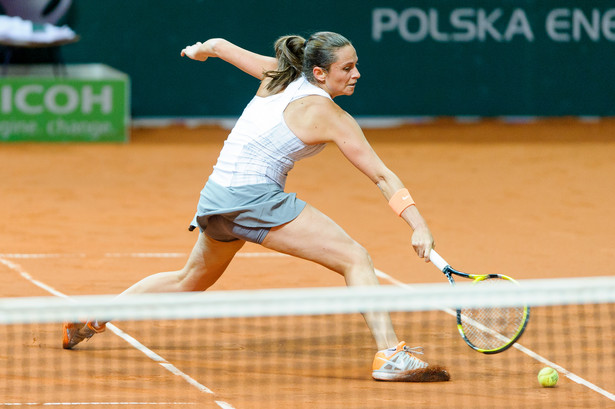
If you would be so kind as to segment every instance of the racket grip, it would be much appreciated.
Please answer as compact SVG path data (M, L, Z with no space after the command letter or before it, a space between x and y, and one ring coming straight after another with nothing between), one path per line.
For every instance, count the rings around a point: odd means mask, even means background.
M445 268L449 265L433 248L430 252L430 261L439 269L440 269L443 273Z

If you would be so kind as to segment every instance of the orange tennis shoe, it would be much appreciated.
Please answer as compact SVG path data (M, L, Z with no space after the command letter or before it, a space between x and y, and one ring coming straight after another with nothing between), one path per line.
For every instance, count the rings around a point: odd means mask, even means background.
M99 325L88 321L87 323L63 323L63 349L71 349L82 341L91 338L95 334L104 332L106 328L106 324Z
M437 366L432 366L413 355L416 354L422 354L424 350L420 347L414 348L408 348L403 340L395 347L377 352L374 358L372 376L375 380L386 381L409 382L431 382L446 381L450 380L450 376L444 368Z

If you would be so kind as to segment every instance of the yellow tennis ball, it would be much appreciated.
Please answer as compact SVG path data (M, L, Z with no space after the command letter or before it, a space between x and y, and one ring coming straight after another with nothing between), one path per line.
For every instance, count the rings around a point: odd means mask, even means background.
M545 367L539 371L538 376L538 380L541 386L546 387L553 387L557 384L559 377L558 372L554 369L550 367Z

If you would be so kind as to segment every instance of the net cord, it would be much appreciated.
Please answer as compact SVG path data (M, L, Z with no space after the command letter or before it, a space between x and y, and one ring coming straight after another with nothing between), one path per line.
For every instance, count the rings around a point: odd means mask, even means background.
M615 302L615 277L596 277L592 278L551 279L547 280L526 280L518 287L493 285L488 288L462 283L453 288L447 284L416 284L410 289L397 286L341 287L228 291L214 291L198 293L149 294L120 297L106 295L76 296L70 298L42 297L5 298L0 300L0 324L78 321L94 317L100 320L191 319L234 317L344 314L375 311L423 311L443 309L514 306L524 305L537 306Z

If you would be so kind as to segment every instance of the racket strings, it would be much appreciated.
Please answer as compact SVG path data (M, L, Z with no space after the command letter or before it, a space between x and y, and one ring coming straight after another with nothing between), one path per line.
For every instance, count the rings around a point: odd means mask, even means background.
M461 328L467 340L477 348L485 350L497 350L507 345L517 337L520 330L524 327L527 315L527 308L523 306L501 307L467 308L461 309ZM496 285L508 284L512 286L517 285L513 282L502 278L490 278L474 283L482 286L495 284Z
M520 329L523 325L525 317L525 307L514 307L502 308L497 308L461 309L461 317L462 329L466 337L473 345L481 349L490 350L497 349L504 345L508 344L517 334Z

